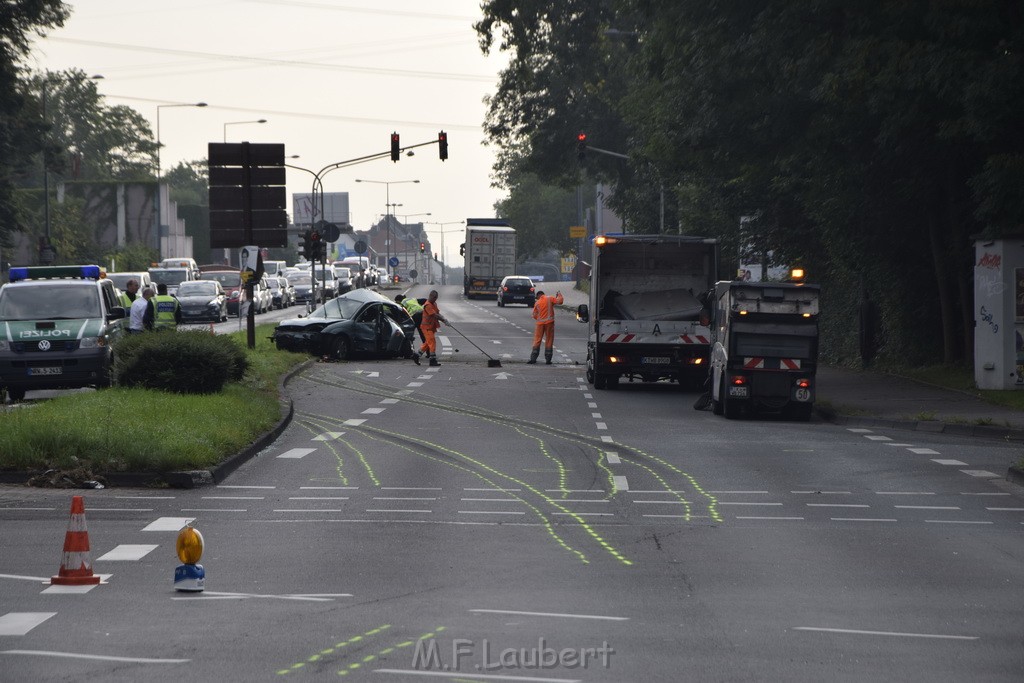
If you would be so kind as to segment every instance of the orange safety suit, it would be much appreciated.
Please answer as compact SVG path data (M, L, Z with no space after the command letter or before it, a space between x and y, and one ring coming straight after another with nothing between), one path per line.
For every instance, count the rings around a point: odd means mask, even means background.
M555 306L563 303L563 297L560 292L553 296L545 294L538 297L533 308L533 316L536 322L532 346L534 351L539 351L542 340L545 340L545 349L547 353L553 348L554 338L554 322Z
M419 350L420 352L427 351L429 356L436 356L436 345L435 332L440 326L440 320L444 320L436 303L428 300L423 306L423 315L420 329L423 333L425 338L423 343Z

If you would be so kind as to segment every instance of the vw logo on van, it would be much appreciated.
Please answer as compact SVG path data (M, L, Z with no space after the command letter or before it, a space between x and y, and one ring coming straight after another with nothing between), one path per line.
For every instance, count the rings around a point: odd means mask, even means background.
M51 349L51 344L49 340L44 339L39 341L37 346L40 351L47 351Z

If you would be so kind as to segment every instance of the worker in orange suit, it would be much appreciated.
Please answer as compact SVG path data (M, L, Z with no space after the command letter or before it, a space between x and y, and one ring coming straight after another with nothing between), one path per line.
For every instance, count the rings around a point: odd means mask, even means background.
M535 364L538 358L542 340L545 340L545 354L546 364L552 364L554 336L554 322L555 306L563 303L563 297L560 291L556 292L555 296L548 296L542 291L538 291L533 311L533 317L536 321L531 354L527 364Z
M425 337L424 343L413 357L414 362L419 366L422 353L426 350L430 367L440 367L436 355L436 345L435 332L440 328L440 322L448 323L447 319L441 314L437 305L438 291L431 290L426 301L423 305L423 314L420 329Z

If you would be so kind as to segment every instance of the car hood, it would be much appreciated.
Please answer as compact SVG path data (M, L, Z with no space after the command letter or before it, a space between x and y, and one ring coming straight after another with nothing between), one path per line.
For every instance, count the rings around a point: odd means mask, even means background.
M341 322L341 319L309 318L296 318L281 321L276 328L279 330L299 331L310 330L317 330L334 323Z
M218 297L215 295L197 295L193 296L185 296L177 297L180 304L184 306L187 305L204 305L212 302Z

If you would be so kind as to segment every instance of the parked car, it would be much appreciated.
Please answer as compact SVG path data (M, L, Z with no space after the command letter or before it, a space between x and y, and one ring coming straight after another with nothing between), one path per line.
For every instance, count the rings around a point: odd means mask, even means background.
M213 280L196 280L182 283L179 287L176 296L180 305L183 322L194 321L206 321L219 322L228 320L227 297L220 282Z
M274 277L272 276L267 278L273 302L273 307L279 309L289 307L294 304L295 294L293 286L288 281L286 277Z
M202 279L211 280L215 280L220 283L227 297L227 309L229 315L237 316L239 313L239 304L242 299L242 295L240 273L238 270L226 270L224 271L209 271L203 272Z
M504 277L497 291L497 306L502 307L509 303L522 303L531 307L535 304L536 295L534 283L528 276L513 276Z
M265 313L269 311L273 308L273 298L268 281L268 277L264 275L259 280L254 283L254 300L256 304L256 313Z
M322 288L324 300L333 298L338 295L337 286L337 282L332 268L319 269L313 269L318 282L318 286Z
M412 353L415 325L405 309L391 300L371 290L357 289L330 300L316 308L309 316L282 321L275 329L271 339L279 350L297 351L344 360L358 354L392 357L409 357Z

